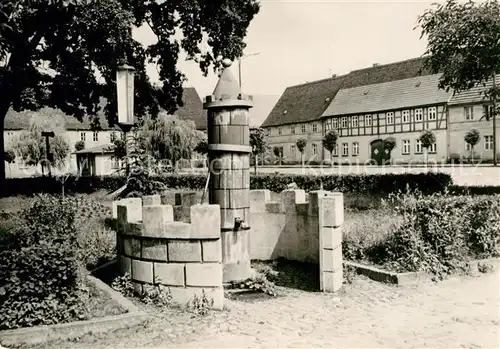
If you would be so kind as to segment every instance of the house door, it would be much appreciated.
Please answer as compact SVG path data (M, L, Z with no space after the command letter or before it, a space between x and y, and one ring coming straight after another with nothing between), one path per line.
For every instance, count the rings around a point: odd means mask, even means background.
M378 165L382 165L384 162L387 156L388 151L386 154L384 147L384 143L383 140L379 139L372 142L371 143L371 159Z

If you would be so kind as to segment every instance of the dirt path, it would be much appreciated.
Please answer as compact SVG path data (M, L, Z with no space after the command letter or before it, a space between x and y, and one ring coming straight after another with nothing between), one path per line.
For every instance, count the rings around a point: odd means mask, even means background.
M172 313L160 315L147 325L132 329L118 331L107 335L87 336L74 343L51 343L41 347L46 348L74 347L83 348L137 348L141 347L207 348L305 347L426 348L499 348L500 273L471 277L454 278L435 285L426 283L415 286L401 287L386 285L359 278L337 295L314 293L288 289L285 297L249 301L227 300L228 311L215 313L205 318L193 318L186 314Z

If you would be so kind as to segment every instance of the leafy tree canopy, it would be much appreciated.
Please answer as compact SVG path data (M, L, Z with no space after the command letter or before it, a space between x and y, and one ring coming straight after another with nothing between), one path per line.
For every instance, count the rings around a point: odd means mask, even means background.
M422 36L427 36L428 44L426 54L428 54L427 65L435 73L442 73L440 80L439 87L448 90L453 89L455 93L469 89L480 83L484 83L492 78L493 74L500 71L500 5L498 0L490 0L479 2L470 1L464 2L449 0L443 4L439 4L423 13L417 21L422 31ZM489 90L486 95L499 95L497 91Z
M14 162L16 157L15 153L12 149L8 149L8 150L4 152L4 160L8 163L10 164Z
M253 130L250 133L250 138L249 142L251 147L252 147L252 153L255 155L265 154L267 148L266 135L264 129L260 128L258 128Z
M480 133L475 129L471 130L466 133L464 138L465 142L473 147L478 144L478 143L480 139Z
M326 133L322 141L324 148L330 152L334 149L337 143L338 137L338 135L336 131L328 131L330 132Z
M389 152L393 150L396 146L396 139L393 137L389 137L384 140L384 148L388 150Z
M75 150L78 151L83 150L85 147L85 142L81 140L75 143Z
M307 140L303 138L301 138L296 141L297 148L301 154L304 150L307 144Z
M234 59L241 56L245 47L243 40L250 22L259 11L257 0L175 0L161 1L143 0L1 0L0 6L0 121L3 130L3 121L9 108L19 111L26 109L35 110L43 106L55 108L81 119L85 114L96 115L102 96L108 101L104 109L110 126L116 122L116 92L115 79L117 67L125 63L136 68L134 113L139 117L149 114L155 117L161 108L172 114L182 102L182 84L186 77L176 67L180 52L185 51L188 60L196 61L205 76L211 67L215 70L220 66L220 57ZM158 40L150 45L144 45L133 38L131 27L149 26ZM156 64L161 82L160 87L152 85L146 73L146 66L149 62ZM0 162L0 177L5 175L3 162ZM93 127L99 128L98 119L93 117ZM0 151L3 151L3 142L0 138Z
M424 130L421 134L419 138L422 144L422 147L427 148L431 147L435 142L436 144L436 138L433 132L429 130Z

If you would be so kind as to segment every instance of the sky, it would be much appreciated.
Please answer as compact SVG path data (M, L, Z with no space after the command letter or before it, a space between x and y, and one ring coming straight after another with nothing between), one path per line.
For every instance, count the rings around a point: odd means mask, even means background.
M361 1L311 0L307 1L287 0L261 0L261 9L249 26L247 36L245 54L260 53L246 58L242 62L242 89L244 93L251 94L280 96L286 87L329 77L333 74L339 75L371 66L375 63L384 64L421 56L426 50L426 39L420 39L420 29L414 29L417 24L417 18L436 1L410 1L406 0L394 1L379 1L369 0ZM211 73L207 78L203 76L196 63L180 60L178 68L188 76L187 86L196 88L201 97L211 94L217 82L217 76ZM134 31L134 36L143 43L151 43L156 40L149 28L144 27ZM148 70L153 80L158 79L155 67L151 66ZM236 62L231 67L236 79L238 75Z

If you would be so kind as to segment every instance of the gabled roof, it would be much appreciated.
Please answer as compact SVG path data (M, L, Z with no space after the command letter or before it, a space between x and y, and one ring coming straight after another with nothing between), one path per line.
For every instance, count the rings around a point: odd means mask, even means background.
M487 102L488 99L485 99L484 92L492 87L492 79L485 84L481 84L473 88L456 94L451 97L447 105L456 105L476 103L483 102ZM500 86L500 76L496 74L496 80L497 86Z
M387 82L345 89L341 89L323 114L322 117L372 112L433 104L444 103L448 101L451 94L438 88L439 79L442 74L435 74L406 79Z
M84 117L81 123L76 118L67 115L57 109L47 108L43 108L37 112L31 111L16 112L10 108L7 114L4 123L4 130L19 130L28 128L31 120L31 117L35 115L41 118L48 119L55 116L64 119L67 130L74 130L78 131L91 130L91 126L88 117ZM197 129L202 130L206 129L206 112L203 108L202 102L195 88L187 87L183 91L183 98L184 106L178 108L174 114L184 120L192 120L195 122ZM110 128L103 111L102 108L98 113L98 117L100 121L101 130L114 130L118 131L121 129L116 125ZM100 106L104 106L104 99Z
M345 88L349 88L411 78L423 75L430 75L431 73L424 67L425 57L421 57L399 62L371 67L353 71L345 75L321 80L294 86L287 88L261 127L265 127L312 121L320 118L340 89Z

